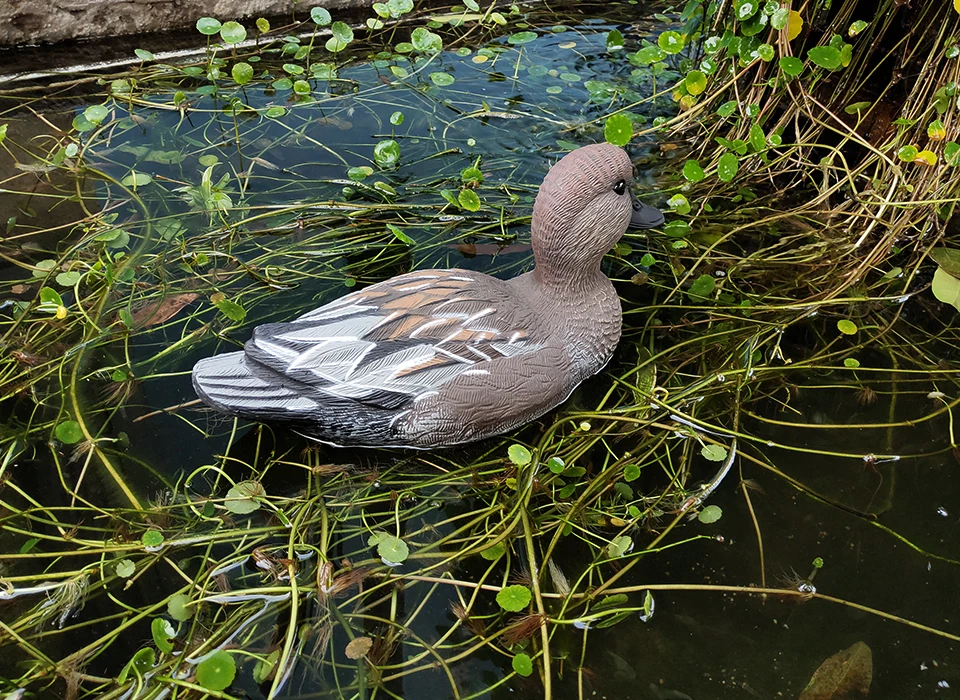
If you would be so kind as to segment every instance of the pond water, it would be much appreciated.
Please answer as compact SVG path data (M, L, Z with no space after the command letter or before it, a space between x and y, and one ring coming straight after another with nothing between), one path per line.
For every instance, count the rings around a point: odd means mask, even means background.
M235 422L191 405L190 368L201 357L239 347L258 323L279 320L409 269L456 266L510 277L530 268L529 216L537 186L551 163L575 146L604 140L604 117L623 109L641 132L676 111L669 92L681 55L651 66L628 57L669 26L639 4L578 4L504 9L503 25L464 11L431 15L445 50L435 55L402 46L409 29L376 31L340 56L296 53L311 37L169 64L149 58L129 72L18 94L0 92L0 124L8 123L0 182L2 383L0 576L5 580L3 690L26 688L38 697L170 697L223 686L227 697L534 697L548 691L558 698L796 698L824 660L860 641L872 649L872 699L955 697L957 690L957 549L960 509L948 374L951 346L922 350L945 363L939 376L904 365L911 346L904 334L887 355L859 352L857 365L816 360L833 320L759 304L753 316L741 310L747 291L713 300L678 290L681 271L705 258L714 278L735 267L715 239L630 233L605 264L625 301L624 339L612 365L554 414L504 440L431 453L338 450L314 446L282 430ZM640 196L657 205L680 188L682 137L645 132L630 142ZM733 468L697 511L680 512L685 500L730 462ZM237 87L230 69L242 60L254 78ZM712 233L732 227L720 216L703 220ZM506 589L522 598L514 609L496 595ZM759 247L769 231L757 232L744 248Z

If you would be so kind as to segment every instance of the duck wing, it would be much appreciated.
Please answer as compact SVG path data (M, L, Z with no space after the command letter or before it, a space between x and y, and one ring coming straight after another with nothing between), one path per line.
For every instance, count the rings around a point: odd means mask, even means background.
M531 336L526 313L518 313L510 290L494 278L460 270L433 270L403 275L350 294L287 323L264 324L255 329L240 358L222 355L200 362L194 370L194 384L202 398L219 409L239 415L296 421L315 419L315 413L325 407L349 405L397 412L410 402L435 394L442 385L458 376L489 373L488 364L500 359L527 354L542 348L542 343ZM510 300L514 302L509 315L500 312Z

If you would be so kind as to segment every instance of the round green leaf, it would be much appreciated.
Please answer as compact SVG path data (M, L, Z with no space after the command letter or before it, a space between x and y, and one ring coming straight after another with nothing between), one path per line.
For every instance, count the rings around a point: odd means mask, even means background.
M348 169L347 174L350 179L358 182L373 174L374 170L368 166L359 166L357 167L352 167Z
M196 21L196 28L200 33L208 36L216 34L220 31L222 26L219 20L209 17L202 17Z
M409 554L409 549L407 544L400 538L390 535L385 535L379 541L377 545L377 552L380 557L387 562L392 563L400 563L406 560Z
M136 571L136 565L131 559L122 559L115 564L115 571L118 577L126 579L131 577Z
M330 13L325 8L319 7L313 7L310 12L311 19L318 25L323 26L329 25L332 20Z
M633 134L633 124L627 115L623 113L619 113L611 116L605 121L604 132L605 140L611 144L623 147L629 142Z
M241 62L232 66L231 73L233 80L239 85L243 85L249 82L253 78L254 70L250 64L245 62Z
M858 328L855 322L846 319L844 319L837 322L837 327L839 331L843 334L848 335L854 335L858 332Z
M173 645L169 640L177 635L172 625L166 620L162 618L155 618L151 624L151 631L154 642L159 650L163 653L169 653L173 651Z
M236 674L236 666L233 656L221 649L199 663L196 670L196 682L201 686L212 691L225 691L232 683Z
M499 542L489 547L488 547L480 552L481 557L489 561L496 561L506 553L506 547L503 542Z
M900 148L897 154L900 159L905 162L913 162L916 158L920 150L915 146L911 145L907 145Z
M257 29L261 34L265 34L269 32L271 27L269 20L261 17L256 20L256 25Z
M531 657L525 653L521 653L514 656L512 660L512 668L519 676L528 677L533 673L533 666Z
M632 464L624 467L623 477L626 482L631 482L637 479L641 474L641 469L638 465Z
M688 295L696 301L700 301L708 297L714 290L716 286L716 282L713 276L708 274L702 274L692 283L688 291Z
M785 56L779 60L778 64L782 72L789 77L795 77L801 74L804 65L801 59L791 56Z
M484 179L482 172L476 167L470 166L461 170L461 178L464 183L475 184L481 184Z
M734 179L738 171L739 161L736 155L728 152L722 155L718 162L718 176L721 181L728 182Z
M530 31L522 31L510 35L507 40L509 44L516 45L522 45L534 41L537 37L537 33Z
M167 614L175 620L182 622L192 618L193 614L189 609L190 599L188 595L180 593L172 596L168 599L167 606Z
M443 72L434 72L429 75L430 80L436 85L443 87L451 85L455 82L454 76Z
M68 420L57 425L54 432L57 439L62 443L70 445L80 442L84 436L78 421Z
M708 460L712 461L721 462L727 458L728 452L724 446L716 444L706 444L701 449L701 455Z
M478 211L481 207L481 202L479 196L472 189L464 189L459 192L457 199L459 206L465 210L473 212Z
M707 77L702 71L696 70L691 70L684 79L684 85L690 95L699 95L705 91L707 84Z
M683 50L685 43L685 37L677 31L666 31L660 34L657 41L658 46L667 54L676 54Z
M126 186L139 187L148 184L152 182L152 178L149 174L133 171L121 180L121 183Z
M400 146L395 140L387 139L377 143L374 149L374 160L377 165L382 168L392 168L396 166L400 159Z
M722 509L718 506L714 505L710 505L701 510L697 517L699 521L704 524L711 524L717 522L722 516Z
M354 37L353 29L347 24L341 21L337 21L332 24L331 29L333 36L345 45L353 41Z
M830 46L820 46L809 49L807 56L815 64L829 70L835 70L842 65L842 59L840 50Z
M860 367L860 362L855 358L844 358L844 366L848 368L856 368Z
M108 110L105 106L97 104L99 105L91 105L84 110L83 115L87 121L94 125L99 125L109 114Z
M686 197L682 194L678 193L670 198L667 203L675 213L683 215L687 214L691 211L691 207Z
M253 480L248 480L239 483L228 490L224 505L229 512L237 514L248 514L260 509L260 500L267 494L261 482Z
M299 95L305 95L310 93L311 87L309 82L304 80L298 80L294 82L293 87L294 92Z
M55 279L58 284L65 287L73 287L81 278L81 273L73 271L68 272L63 272L58 274Z
M951 304L960 311L960 280L950 274L941 267L938 267L934 274L932 282L931 289L935 297L941 302Z
M443 47L442 38L425 27L417 27L411 34L411 42L415 51L422 53L437 53L441 51Z
M151 548L156 548L162 546L165 540L162 532L156 529L149 529L142 535L141 540L144 547Z
M401 111L395 111L390 116L389 120L392 125L397 126L403 124L404 120L404 113Z
M224 42L231 44L239 43L245 40L247 34L245 29L242 25L235 21L228 21L221 26L220 31L220 35Z
M524 466L530 463L532 459L532 454L525 446L518 444L513 444L508 447L508 457L513 464L517 466Z
M697 160L690 159L685 162L682 173L685 179L691 182L699 182L705 178L705 173Z
M265 115L270 118L277 118L281 117L285 115L287 111L284 107L276 106L272 106L266 110Z
M496 596L496 600L500 607L509 612L518 612L526 608L529 604L532 598L531 591L526 586L520 585L510 585L503 588Z

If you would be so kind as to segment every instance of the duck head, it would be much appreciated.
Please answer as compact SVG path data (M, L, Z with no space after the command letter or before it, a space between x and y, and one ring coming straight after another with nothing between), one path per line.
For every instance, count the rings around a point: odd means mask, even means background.
M538 270L544 278L572 281L571 275L579 276L598 270L601 259L617 242L629 227L650 228L663 223L663 217L659 210L639 202L632 193L632 164L624 149L610 144L594 144L577 149L566 155L549 170L540 188L534 205L531 228L533 249Z

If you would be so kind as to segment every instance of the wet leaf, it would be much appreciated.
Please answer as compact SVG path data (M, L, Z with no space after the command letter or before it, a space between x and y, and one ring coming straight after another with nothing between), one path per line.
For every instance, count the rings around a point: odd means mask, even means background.
M230 687L236 675L236 665L233 656L226 651L220 650L199 663L196 670L196 683L206 689L214 691L223 691Z
M635 481L641 474L641 470L640 466L633 464L624 467L623 476L624 480L628 482Z
M606 46L607 50L612 51L622 50L624 46L624 39L622 34L619 30L615 29L609 32L606 39Z
M668 223L663 227L663 231L666 236L673 238L682 238L688 235L691 231L690 224L682 220L676 220Z
M484 181L483 173L477 168L473 166L470 166L461 170L461 180L466 184L471 184L478 185Z
M724 446L716 444L706 444L701 449L701 455L708 460L717 462L721 462L727 458L728 452Z
M916 146L911 145L907 145L900 148L897 153L899 159L905 162L913 162L916 158L919 152Z
M215 301L215 305L222 315L233 321L239 323L243 321L246 315L246 310L237 303L225 298L219 298Z
M175 620L182 622L192 618L193 614L189 608L190 600L188 595L180 593L172 596L168 599L167 606L167 614Z
M134 52L139 59L143 61L151 61L155 58L153 53L149 51L143 49L137 48Z
M501 608L509 612L518 612L527 608L532 598L531 591L526 586L520 585L509 585L500 590L496 597L496 601Z
M666 54L676 54L683 50L685 43L685 36L673 30L661 33L658 38L657 44Z
M265 34L269 32L271 27L270 22L265 18L260 17L256 21L256 26L258 30L261 34Z
M454 84L455 80L454 76L443 72L434 72L429 75L430 80L437 86L444 87Z
M94 125L98 125L108 116L109 112L105 106L101 105L91 105L84 110L83 115L87 121Z
M185 293L165 297L161 300L149 302L137 308L131 315L133 327L142 328L150 327L162 324L174 317L185 307L198 298L198 293Z
M143 546L150 549L154 549L162 546L165 540L163 533L156 529L149 529L142 535L141 540Z
M231 71L231 75L234 81L239 85L245 85L253 78L254 70L250 64L245 62L241 62L232 66Z
M668 205L675 213L683 215L688 214L691 209L690 203L684 195L678 193L670 198L667 203Z
M934 152L925 149L918 152L913 161L915 163L925 165L936 165L938 158Z
M395 167L399 162L401 154L399 145L394 139L386 139L377 143L374 149L374 160L377 165L382 168L389 169Z
M152 182L153 178L148 174L140 172L130 171L132 172L121 180L122 185L135 187L143 186Z
M939 120L935 120L928 125L927 130L928 137L932 140L937 141L943 140L947 134L943 122Z
M532 459L532 454L525 446L518 444L511 444L508 449L508 457L513 464L517 466L524 466L530 463Z
M733 153L723 153L718 162L717 173L720 180L726 182L732 181L737 173L739 165L739 158Z
M946 272L942 267L938 267L934 275L931 288L934 295L939 301L950 304L960 311L960 280Z
M798 58L790 56L780 58L778 64L782 72L789 77L795 77L801 74L804 66L803 61Z
M502 557L506 552L506 547L502 541L488 547L480 552L482 558L489 561L495 561Z
M800 695L799 700L862 700L868 696L872 680L872 651L864 642L857 642L850 647L830 657L817 669Z
M171 624L166 620L162 618L155 618L151 624L151 631L154 642L158 649L163 653L169 653L173 651L174 647L170 640L177 635Z
M397 239L403 243L411 246L416 245L416 241L409 236L401 229L395 225L387 223L386 226Z
M259 500L266 496L266 490L260 482L253 480L246 480L237 484L228 490L225 501L224 506L229 512L237 514L248 514L257 510L261 507Z
M122 559L115 564L115 571L118 577L126 579L134 575L136 571L136 565L131 559Z
M82 440L84 436L78 421L68 420L57 425L54 432L57 439L61 442L68 445L76 444Z
M709 297L716 287L716 282L713 276L708 274L702 274L692 283L687 293L695 301L701 301Z
M352 639L346 646L344 652L348 659L356 660L365 657L372 647L373 641L369 636L362 636Z
M633 541L629 536L621 535L610 541L606 547L608 557L615 558L621 557L633 550Z
M82 277L81 273L73 271L68 272L63 272L58 274L55 279L58 284L65 287L73 287Z
M530 31L522 31L510 35L507 40L509 44L516 45L522 45L531 42L537 38L537 33Z
M156 663L156 654L152 648L144 648L137 651L131 659L121 671L117 678L118 683L123 684L131 672L141 677L153 669Z
M377 551L379 556L387 562L398 564L406 560L409 555L409 546L401 539L391 535L385 535L379 541L377 545Z
M709 505L701 510L698 515L698 520L703 524L713 524L722 518L722 510L719 506L713 505Z
M626 604L630 601L626 594L615 594L606 596L591 607L591 612L595 612L607 609L618 607Z
M481 202L478 195L471 189L462 189L459 193L457 198L459 206L465 210L473 212L478 211L481 207Z
M685 162L682 173L685 179L691 182L699 182L705 178L705 173L697 160L690 159Z
M684 85L689 93L692 95L699 95L705 91L707 84L707 77L701 70L691 70L684 79Z
M861 20L857 20L852 23L848 29L848 36L853 37L857 36L860 33L867 28L868 24L866 21ZM955 0L955 2L960 1L960 0Z
M275 669L280 656L280 650L276 649L265 658L258 661L253 670L253 676L254 680L257 684L261 684L270 679L274 676Z
M511 664L514 671L519 675L525 677L529 677L533 672L533 665L531 657L525 653L519 653L513 657Z
M623 147L629 142L633 134L633 126L631 121L628 116L622 113L618 113L611 116L606 120L604 130L604 135L607 142L617 146Z
M401 111L395 111L390 116L389 120L392 125L397 126L403 124L404 120L404 113Z

